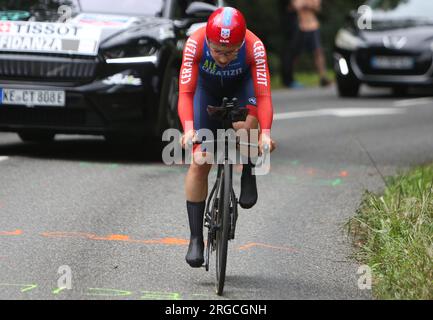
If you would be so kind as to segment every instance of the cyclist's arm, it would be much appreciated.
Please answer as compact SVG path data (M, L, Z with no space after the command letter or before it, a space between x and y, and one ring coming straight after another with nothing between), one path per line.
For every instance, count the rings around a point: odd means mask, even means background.
M273 119L273 109L271 91L271 82L267 58L266 50L261 40L251 32L248 29L246 38L247 52L247 59L250 67L253 80L257 104L258 119L262 133L264 132L270 135Z
M182 64L179 77L179 90L178 113L184 132L194 129L192 126L187 127L187 123L193 124L194 116L194 109L193 104L194 96L197 85L199 69L199 65L202 53L205 30L205 28L197 30L187 41L183 53Z

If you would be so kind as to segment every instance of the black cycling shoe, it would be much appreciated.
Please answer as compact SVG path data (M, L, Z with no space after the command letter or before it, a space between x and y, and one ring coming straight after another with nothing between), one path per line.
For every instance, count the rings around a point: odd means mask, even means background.
M241 179L241 194L239 200L240 206L244 209L250 209L257 203L258 197L256 180L256 176L252 174L252 169L253 165L251 164L244 164Z
M204 262L204 243L203 239L191 238L186 259L187 263L193 268L199 268L203 266Z
M186 256L186 260L189 265L194 268L199 268L203 266L204 260L204 253L203 230L203 222L205 207L205 201L196 203L187 201L187 208L190 228L191 234L190 238L190 242L187 255Z

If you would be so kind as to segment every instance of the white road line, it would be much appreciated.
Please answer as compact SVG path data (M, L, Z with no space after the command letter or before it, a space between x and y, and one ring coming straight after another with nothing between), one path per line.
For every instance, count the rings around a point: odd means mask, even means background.
M400 108L413 106L422 105L429 105L429 104L433 106L433 98L414 98L416 99L411 99L401 100L394 102L393 106L396 107Z
M377 115L390 115L401 114L406 112L406 110L397 108L343 108L339 109L322 109L307 111L290 112L284 113L279 113L274 115L274 120L280 120L295 119L311 117L328 116L341 117L345 118L346 117L376 116Z
M0 156L0 162L5 161L9 159L9 157L5 156Z

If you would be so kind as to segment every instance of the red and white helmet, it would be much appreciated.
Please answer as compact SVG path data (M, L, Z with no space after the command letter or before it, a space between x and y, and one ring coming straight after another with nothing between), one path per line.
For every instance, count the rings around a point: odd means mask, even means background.
M244 41L246 33L247 28L245 19L242 13L238 10L234 8L230 7L223 7L216 10L209 18L207 23L206 34L208 41L219 44L229 45L228 46L240 44Z

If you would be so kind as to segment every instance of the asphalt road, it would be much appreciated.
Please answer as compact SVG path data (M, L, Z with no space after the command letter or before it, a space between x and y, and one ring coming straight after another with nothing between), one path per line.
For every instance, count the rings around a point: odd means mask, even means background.
M46 145L24 144L13 134L0 134L0 299L217 299L214 293L214 264L210 272L190 269L183 259L187 249L188 228L184 197L183 184L186 166L167 167L150 156L142 157L139 151L122 148L114 149L98 138L60 136L55 143ZM384 185L381 175L389 175L407 167L433 160L433 98L408 97L394 99L385 91L365 91L361 99L337 99L333 89L313 89L296 91L278 91L273 94L276 114L274 136L279 148L272 156L272 174L259 178L259 203L253 210L240 212L236 241L230 244L227 279L224 299L370 299L372 292L358 288L358 264L351 256L354 251L343 225L354 215L365 189L379 191ZM68 266L72 274L72 290L57 290L60 266ZM239 190L239 172L236 172L236 190Z

